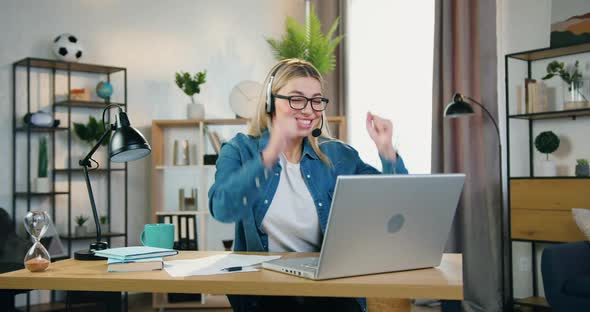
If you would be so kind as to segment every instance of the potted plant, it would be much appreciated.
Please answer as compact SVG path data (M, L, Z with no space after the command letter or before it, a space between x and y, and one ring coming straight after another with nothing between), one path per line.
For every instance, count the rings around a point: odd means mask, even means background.
M104 215L101 215L99 218L99 219L101 230L103 233L107 233L110 232L110 226L108 222L108 216Z
M90 115L86 124L73 122L74 132L78 138L86 143L92 148L104 133L106 129L103 123L98 121L97 119ZM101 145L106 146L109 142L110 138L108 136ZM72 166L78 166L78 159L72 158L75 160L75 164ZM82 159L83 156L77 157Z
M581 177L585 177L590 176L590 170L589 163L587 159L577 159L577 164L575 168L575 175Z
M38 168L37 177L35 180L35 191L41 193L46 193L50 191L50 185L48 175L48 161L47 138L43 136L39 138L38 163Z
M579 70L579 61L576 60L572 69L568 71L564 62L553 61L547 65L547 74L542 78L543 80L550 79L555 76L560 76L565 84L563 88L564 92L564 109L575 109L584 107L588 102L588 94L589 82L587 79L583 79L581 72Z
M539 134L535 139L534 144L537 150L542 153L546 154L546 160L543 160L541 166L542 169L540 174L537 176L556 176L556 168L555 163L551 160L549 160L549 154L550 154L557 150L560 144L560 140L557 135L551 131L544 131Z
M175 75L175 80L176 84L184 93L190 97L191 103L187 105L187 114L189 119L199 119L204 118L205 113L203 104L197 101L195 101L194 94L199 94L201 90L200 86L206 82L206 70L196 73L192 76L186 72L177 72Z
M98 122L97 119L90 115L86 124L80 123L73 123L74 127L74 132L80 139L88 144L92 147L100 138L105 131L106 130L104 125L102 122ZM101 145L106 146L108 143L110 138L106 138Z
M85 225L84 225L88 218L87 216L81 214L75 217L75 221L76 225L75 230L75 236L84 236L87 234L87 230Z
M286 33L280 40L269 38L265 39L270 45L274 53L277 60L289 58L298 58L306 60L313 64L318 70L322 74L328 73L334 69L336 64L336 59L334 53L335 49L343 38L343 36L334 36L339 23L339 16L334 22L327 33L324 35L321 30L321 23L318 17L315 13L315 5L310 11L309 20L304 24L300 24L293 18L289 16L286 21Z

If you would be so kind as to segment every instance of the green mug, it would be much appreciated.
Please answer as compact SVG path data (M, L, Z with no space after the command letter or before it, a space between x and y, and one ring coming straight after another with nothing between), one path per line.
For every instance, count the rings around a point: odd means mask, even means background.
M140 236L140 240L142 245L146 246L163 248L172 249L174 245L174 224L159 223L157 224L146 224Z

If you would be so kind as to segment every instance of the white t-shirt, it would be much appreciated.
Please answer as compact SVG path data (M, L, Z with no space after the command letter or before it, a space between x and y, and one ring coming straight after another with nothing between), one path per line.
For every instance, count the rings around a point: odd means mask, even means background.
M262 222L262 228L268 235L268 243L269 251L274 252L319 252L322 241L322 236L317 213L313 199L305 183L301 172L299 163L295 164L288 162L285 156L281 154L279 160L282 167L281 174L276 192L267 212Z

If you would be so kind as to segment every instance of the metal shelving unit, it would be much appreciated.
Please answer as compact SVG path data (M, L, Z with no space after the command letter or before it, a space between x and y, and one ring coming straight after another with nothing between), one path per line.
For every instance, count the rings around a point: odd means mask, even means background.
M520 299L514 299L513 303L517 305L546 308L550 307L544 297L540 297L538 291L539 280L536 273L538 266L536 257L537 243L557 243L564 242L561 237L556 239L539 239L535 237L520 237L520 233L513 232L515 225L520 220L512 220L514 212L512 208L514 199L522 201L522 187L514 187L542 183L551 183L556 186L565 185L579 185L588 183L588 177L561 176L553 177L534 177L534 170L533 147L534 146L533 125L535 121L554 119L569 119L576 120L577 117L590 116L590 108L569 109L527 113L511 114L510 97L510 87L509 70L511 61L520 61L526 63L526 78L533 79L532 70L533 62L573 55L590 53L590 44L581 44L573 46L557 48L548 48L519 52L505 55L505 91L506 99L507 151L508 159L510 160L510 142L511 138L510 125L511 120L520 120L527 123L528 132L529 176L510 176L510 161L507 161L508 183L508 211L510 238L511 242L527 242L531 243L532 261L532 282L533 296ZM510 288L512 293L513 285L512 268L510 268ZM575 234L568 233L568 238L576 238ZM512 259L512 247L510 247L510 256ZM516 189L518 193L511 193Z
M67 219L67 233L60 233L61 239L66 240L68 256L72 254L72 240L89 240L95 237L91 234L77 238L72 232L72 176L83 172L81 168L71 167L72 133L71 121L72 109L83 108L100 111L110 104L118 104L127 109L127 68L81 63L77 63L28 57L13 63L12 73L13 93L13 135L12 150L13 178L12 182L13 190L12 209L13 223L16 223L17 210L22 209L22 200L26 200L26 212L31 210L31 198L50 197L50 214L55 221L57 214L64 213ZM26 105L26 113L32 113L31 101L32 93L31 87L33 71L48 73L51 81L51 108L54 119L57 111L66 109L67 115L66 121L58 127L41 127L27 126L17 127L17 122L22 116L17 115L17 108ZM69 91L71 89L72 75L77 73L93 74L110 82L112 74L123 74L123 83L124 101L120 103L112 103L108 101L83 101L71 99ZM37 193L32 191L31 182L31 140L37 133L50 135L48 142L51 146L52 162L49 166L51 170L51 192ZM107 187L107 215L110 224L112 213L111 208L112 174L118 172L123 173L124 185L124 231L120 233L104 233L102 237L107 237L110 244L110 237L123 237L126 246L128 242L127 228L128 224L128 202L127 189L128 179L127 164L122 167L112 168L109 160L100 168L92 171L90 173L106 175ZM68 168L56 168L55 160L56 152L56 133L67 132L67 156ZM17 179L24 178L16 176L17 159L25 155L17 155L17 145L20 141L26 144L26 186L24 190L17 189ZM56 75L65 75L67 79L67 99L60 101L56 101ZM20 73L26 75L26 103L18 103L17 91L24 86L17 86L17 77ZM67 189L62 191L55 191L55 184L57 175L67 175ZM56 196L68 196L66 213L56 208Z

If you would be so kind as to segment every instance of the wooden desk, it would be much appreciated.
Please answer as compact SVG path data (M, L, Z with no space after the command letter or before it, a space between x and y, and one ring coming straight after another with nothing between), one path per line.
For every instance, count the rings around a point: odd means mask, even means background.
M436 268L344 278L322 281L314 281L267 270L252 272L207 276L195 276L184 278L173 278L164 271L117 273L107 273L106 261L78 261L71 259L56 262L45 272L33 273L23 270L0 274L0 289L35 289L58 290L113 291L146 292L162 293L167 292L192 293L271 295L353 297L368 297L369 311L410 311L410 298L432 298L461 300L463 296L462 267L462 258L460 254L445 254L440 266ZM184 251L177 255L166 260L193 258L215 255L224 252ZM310 256L309 254L289 253L284 257Z

